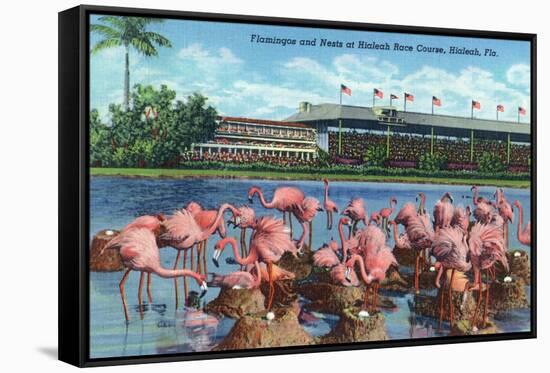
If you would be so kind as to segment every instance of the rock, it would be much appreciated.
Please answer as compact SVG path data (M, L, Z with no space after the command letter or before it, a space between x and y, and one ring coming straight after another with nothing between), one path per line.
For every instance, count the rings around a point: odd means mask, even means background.
M454 323L453 327L451 331L451 335L455 336L468 335L480 335L493 334L500 333L500 331L497 327L493 322L489 320L484 327L478 327L478 330L473 330L470 326L470 320L459 320L458 322ZM478 324L482 324L479 321Z
M289 252L285 252L277 264L279 266L284 269L294 273L296 277L295 278L296 280L300 280L304 279L309 276L312 270L312 252L306 248L304 248L304 254L297 258Z
M259 289L234 289L222 288L217 298L207 304L204 310L209 313L226 316L233 318L240 318L246 315L261 312L265 310L264 304L265 300L264 296Z
M364 297L364 290L359 287L349 287L327 283L316 282L301 284L296 286L296 291L311 301L307 308L312 311L331 313L338 313L342 310L363 301Z
M510 268L509 272L505 271L504 267L498 262L495 266L497 277L501 279L508 275L510 275L515 278L522 281L527 285L531 283L531 277L530 260L529 256L527 252L523 250L513 250L507 253L507 258Z
M384 315L380 312L375 312L367 317L359 317L358 315L361 310L359 307L351 307L343 310L340 314L340 318L338 322L331 332L319 339L320 344L350 343L357 342L388 340L385 328L385 320Z
M476 306L476 302L472 292L468 291L466 293L462 292L452 291L453 301L453 321L457 322L460 320L469 320L473 315ZM439 305L440 299L438 295L434 295L416 294L414 300L414 312L418 315L439 319L440 314ZM444 315L444 319L449 320L449 302L447 288L445 287L444 301L443 305Z
M303 328L298 321L297 315L289 308L277 308L272 311L275 313L275 318L268 322L265 317L267 313L264 311L244 316L238 320L228 334L219 345L214 348L215 351L266 348L309 345L314 343L313 339Z
M119 234L119 232L114 230L102 230L95 235L91 243L90 256L90 261L89 263L91 271L107 272L122 271L125 267L122 261L118 248L106 249L101 255L100 253L103 248L108 242Z
M516 281L512 280L512 282L506 282L496 281L490 284L489 293L489 308L497 313L503 311L516 308L529 308L529 303L525 291L525 286L522 280Z
M404 249L394 248L393 251L392 251L396 259L400 266L410 266L414 267L416 262L416 254L415 250L409 249Z
M402 277L398 270L391 266L386 275L385 280L381 283L380 287L385 290L397 292L408 292L410 285L407 280Z

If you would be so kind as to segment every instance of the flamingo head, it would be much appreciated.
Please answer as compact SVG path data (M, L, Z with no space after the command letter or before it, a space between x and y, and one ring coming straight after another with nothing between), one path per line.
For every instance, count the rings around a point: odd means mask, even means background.
M199 298L201 298L202 299L206 294L208 290L208 287L206 281L203 279L200 284L201 294L200 292ZM203 277L205 276L201 276Z
M470 190L472 191L476 191L477 190L477 186L475 185L473 185Z
M454 198L452 196L449 192L447 192L443 195L442 200L447 199L452 203L454 202Z
M249 203L253 204L253 199L254 195L261 192L261 189L258 187L254 186L250 188L248 192L248 197Z
M382 219L381 215L377 212L373 212L371 215L369 222L369 223L373 222L377 225L380 225L382 220Z
M189 202L187 206L184 208L192 215L194 215L199 212L203 210L202 209L201 205L196 202L192 202Z
M156 215L156 218L160 221L158 222L163 222L167 219L166 218L165 214L161 212Z
M395 197L391 197L390 200L390 204L393 204L394 206L397 205L397 198Z
M214 251L212 259L213 262L216 267L219 267L219 258L221 255L227 243L231 243L232 245L236 245L236 240L232 237L227 237L218 241L214 246Z
M513 205L519 209L522 207L519 201L520 200L515 200L513 203Z
M347 216L343 216L340 220L340 224L350 226L352 226L351 219Z
M329 181L328 178L324 178L323 180L324 184L328 185Z

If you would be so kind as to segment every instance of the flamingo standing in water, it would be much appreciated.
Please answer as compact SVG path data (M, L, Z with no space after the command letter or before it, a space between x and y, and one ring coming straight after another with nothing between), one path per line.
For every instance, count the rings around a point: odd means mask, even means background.
M395 211L395 209L397 205L397 201L396 197L390 197L389 202L389 207L383 208L379 211L379 215L381 216L382 220L382 226L385 230L386 231L386 235L389 236L389 224L388 224L390 217Z
M485 271L486 280L485 291L485 303L483 317L483 323L486 323L488 309L489 295L489 274L493 271L494 265L497 261L501 263L507 272L509 268L506 253L505 242L502 225L493 223L487 224L475 223L470 232L468 240L471 261L474 271L474 285L471 290L477 289L479 292L478 300L471 323L472 328L476 326L477 314L481 303L483 291L481 272Z
M524 245L529 246L531 245L531 222L529 221L523 229L523 208L521 204L518 200L514 200L514 205L518 208L519 214L518 222L517 237L519 242Z
M208 288L203 276L195 272L185 269L167 269L161 266L159 250L154 233L151 230L143 228L132 228L126 232L119 242L120 252L124 265L128 268L124 274L120 282L119 287L126 320L128 323L129 319L124 287L129 274L132 270L139 271L143 273L154 273L161 277L165 278L190 277L194 278L202 290L201 298L205 294ZM138 292L138 300L141 310L141 297L143 282L143 276L141 276Z
M466 239L465 234L460 227L446 227L438 230L433 239L432 253L436 259L435 267L438 272L434 283L439 290L439 329L440 329L444 314L444 308L445 290L441 290L441 276L449 269L451 269L450 279L448 283L449 311L449 317L451 329L453 325L454 305L452 294L455 271L465 272L471 269L471 263L467 260L469 249Z
M475 208L473 212L474 218L475 216L476 221L484 224L488 224L491 220L494 213L494 207L492 202L485 198L479 196L478 186L473 185L470 190L474 193L472 198Z
M387 271L391 265L397 266L398 264L390 248L386 246L382 246L376 249L366 250L365 256L361 257L360 255L354 254L346 263L346 278L351 282L350 274L351 274L356 263L360 264L359 265L361 277L367 288L365 292L365 301L364 306L368 312L369 304L376 310L378 306L378 292L380 284L384 281ZM372 289L373 297L372 303L369 302L369 291Z
M219 287L231 289L250 289L259 288L261 281L261 273L258 261L257 260L254 264L256 271L256 276L252 275L249 271L236 271L225 275L215 274L214 272L212 279L209 284L212 287Z
M352 228L349 234L349 239L356 231L356 226L359 221L363 221L365 225L368 225L368 216L363 198L353 198L349 203L345 209L343 210L342 215L347 216L352 220Z
M177 268L182 250L184 254L183 267L185 270L187 259L187 250L192 249L194 245L205 240L217 230L225 212L228 208L232 211L234 215L238 215L239 211L233 206L226 203L221 206L218 211L215 219L207 229L202 229L191 214L185 209L178 211L163 222L166 232L161 235L161 238L165 240L171 246L178 250L173 269ZM177 277L174 278L176 305L178 309L179 302ZM184 277L184 284L185 296L187 300L187 284Z
M310 250L312 243L313 227L312 222L315 217L319 211L323 211L319 201L315 198L311 197L308 197L303 200L303 202L294 209L294 213L297 219L302 225L302 234L300 238L297 243L298 252L302 252L306 237L309 231L309 244L308 246Z
M415 278L414 282L415 292L419 294L419 283L420 261L425 250L431 248L434 235L434 232L429 222L429 218L427 214L419 215L414 204L412 203L406 203L401 209L395 219L395 222L404 226L410 245L416 252L415 269Z
M186 208L186 210L190 212L201 229L205 230L213 224L217 215L218 210L205 210L197 202L190 202ZM197 272L207 274L207 266L206 253L208 245L208 237L205 240L197 243ZM220 238L224 238L226 235L226 227L223 219L219 221L215 231L219 234ZM191 253L191 262L193 262L192 251ZM202 264L201 261L201 253L202 255Z
M246 238L246 230L249 229L254 230L256 223L256 218L255 211L251 208L247 206L241 206L237 209L239 210L239 215L234 217L234 219L227 222L233 224L235 228L240 228L241 230L240 240L241 250L241 256L246 256L248 252L247 253Z
M512 205L509 203L504 194L504 192L501 188L497 188L495 193L496 201L496 205L499 215L503 218L504 222L503 227L503 233L505 241L505 247L508 248L509 246L509 227L508 223L513 223L513 219L514 217Z
M301 204L305 198L303 191L296 187L285 186L276 188L271 201L267 202L265 199L263 192L260 187L252 186L248 192L248 198L250 203L253 203L253 199L254 195L258 194L261 203L264 208L271 209L276 209L283 213L283 220L286 225L286 213L288 213L289 218L290 234L291 238L293 233L292 228L292 219L291 215L295 212L295 208Z
M215 251L212 259L215 265L218 266L218 260L224 249L227 244L231 244L236 263L246 266L247 265L253 263L257 260L266 263L269 281L269 290L267 308L268 313L266 318L273 319L274 315L271 311L274 294L274 287L273 264L279 261L282 256L285 252L291 252L295 257L297 253L295 245L290 238L288 230L283 221L270 217L262 217L257 220L255 228L250 239L249 254L244 258L239 254L236 240L232 237L227 237L217 242L215 247Z
M155 216L147 215L138 217L123 228L122 229L117 236L110 240L100 251L99 255L102 255L106 249L115 248L120 248L120 242L124 239L127 232L133 229L146 229L153 233L158 240L161 230L161 224L165 219L164 214L159 214ZM152 303L151 276L150 272L141 272L140 283L141 285L143 282L145 273L147 273L147 294L149 303Z
M329 199L328 193L329 187L329 180L326 178L324 178L324 208L327 214L327 229L330 230L332 229L333 219L333 214L334 212L338 213L338 208L336 204L333 200Z

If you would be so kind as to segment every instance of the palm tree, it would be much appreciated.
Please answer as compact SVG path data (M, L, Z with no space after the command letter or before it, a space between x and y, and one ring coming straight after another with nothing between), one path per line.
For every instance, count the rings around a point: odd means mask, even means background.
M95 53L104 49L123 46L125 50L124 100L123 104L126 111L129 107L130 76L129 65L129 53L131 46L139 53L145 56L157 56L158 52L155 46L164 47L172 47L171 42L165 37L157 33L153 32L147 30L147 26L153 23L160 23L164 20L156 18L134 17L112 16L103 16L98 19L104 24L90 24L90 30L104 37L91 48L91 53Z

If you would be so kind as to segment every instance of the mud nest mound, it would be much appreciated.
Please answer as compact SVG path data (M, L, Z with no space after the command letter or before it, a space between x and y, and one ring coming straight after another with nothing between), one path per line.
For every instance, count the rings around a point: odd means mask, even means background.
M471 292L462 292L452 291L453 307L453 321L457 322L461 320L468 320L472 317L475 310L476 304L475 298ZM417 315L439 319L440 315L440 296L443 292L443 291L436 295L431 295L419 294L415 295L413 310ZM445 288L443 305L444 319L449 320L449 301L447 288Z
M125 267L123 263L118 248L106 249L101 255L100 252L108 242L119 234L119 231L109 230L102 230L95 235L91 243L90 256L90 261L89 263L91 271L106 272L122 271Z
M240 318L246 315L261 312L265 310L264 304L265 298L261 291L258 289L236 289L222 288L217 298L208 303L205 308L206 312L211 314L227 316L233 318Z
M498 278L502 278L509 275L519 280L523 281L524 284L531 284L531 273L530 260L529 256L527 252L523 250L513 250L507 253L507 257L510 269L509 272L506 272L502 265L498 262L495 267Z
M298 321L297 315L289 308L277 308L273 310L275 317L272 321L266 321L266 311L244 316L237 321L229 333L219 345L214 348L215 351L247 349L256 348L267 348L291 346L301 346L313 344L314 340L303 328Z
M454 323L451 331L451 335L455 336L468 335L483 335L500 333L500 331L497 327L493 322L489 320L484 326L479 326L477 330L472 330L469 320L459 320L458 322ZM482 324L480 321L478 324Z
M284 269L294 273L296 280L300 280L304 279L309 276L312 270L312 252L308 249L304 247L304 255L296 257L289 252L285 252L277 264L279 266Z
M522 280L518 280L520 281L504 282L496 281L490 284L489 293L489 305L490 309L497 313L511 309L524 308L528 308L529 304L525 290L525 286Z
M399 272L396 268L392 267L387 272L385 280L381 283L380 287L385 290L397 292L406 292L410 289L410 284Z
M331 332L319 339L319 344L324 344L347 343L373 341L388 340L385 327L385 319L383 313L379 312L375 312L367 317L359 317L358 315L361 310L359 307L351 307L343 310L340 314L340 319Z
M288 306L298 299L298 295L295 290L294 286L295 282L292 280L283 280L274 282L274 288L275 288L273 300L274 305L284 306ZM269 283L265 282L262 282L260 289L266 300L269 295Z

